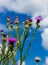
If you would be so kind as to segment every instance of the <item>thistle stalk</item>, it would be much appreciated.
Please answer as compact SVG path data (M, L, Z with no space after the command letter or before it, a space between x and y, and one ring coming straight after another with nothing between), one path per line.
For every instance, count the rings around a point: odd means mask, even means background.
M31 46L34 39L34 37L36 33L36 29L37 30L36 28L34 32L33 31L32 39L29 44L24 55L23 60L23 62L26 58L28 54L28 52Z
M22 65L22 49L20 52L20 65Z

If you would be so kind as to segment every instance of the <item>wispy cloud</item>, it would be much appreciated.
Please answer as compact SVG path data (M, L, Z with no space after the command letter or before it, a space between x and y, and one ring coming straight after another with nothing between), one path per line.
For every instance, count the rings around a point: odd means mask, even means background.
M46 57L45 58L45 63L42 65L48 65L48 56Z
M15 1L11 0L0 0L0 9L3 9L3 7L9 9L7 10L11 10L15 12L24 13L32 15L32 16L36 14L39 15L47 15L48 11L48 5L47 7L48 2L47 4L48 0L13 0Z
M48 50L48 28L45 28L43 33L41 34L42 40L42 45L44 48L44 49Z
M45 59L46 65L48 65L48 57L46 57L46 61Z

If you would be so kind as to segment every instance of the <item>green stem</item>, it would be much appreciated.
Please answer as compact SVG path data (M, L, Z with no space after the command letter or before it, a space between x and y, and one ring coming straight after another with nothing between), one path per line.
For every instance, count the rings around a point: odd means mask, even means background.
M34 39L34 37L36 33L36 28L35 31L33 33L32 39L29 44L24 55L23 60L23 62L26 58L28 54L28 52L31 46Z
M9 28L10 26L10 21L8 24L8 37L10 37L11 36Z
M15 57L13 51L12 52L12 64L15 65Z
M6 55L5 54L5 46L6 48L5 43L2 39L2 56ZM1 61L3 61L2 65L4 65L5 61L4 63L4 60Z
M22 49L20 52L20 65L22 65Z
M17 27L16 32L16 36L17 40L21 41L20 40L20 33L19 24L17 24L18 29Z
M26 33L24 33L23 38L22 49L23 50L25 43L26 38L27 40L29 30L26 30Z
M5 44L5 43L6 42L2 41L2 52L4 56L5 52L5 46L6 48Z
M9 61L8 55L9 51L9 50L8 48L7 54L5 56L5 65L8 65Z

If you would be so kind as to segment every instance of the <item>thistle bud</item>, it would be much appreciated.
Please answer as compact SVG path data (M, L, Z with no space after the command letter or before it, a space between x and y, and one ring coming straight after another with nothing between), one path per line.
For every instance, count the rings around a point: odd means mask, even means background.
M7 19L8 22L10 22L10 16L8 16Z
M18 24L19 23L18 18L16 15L15 23Z
M8 38L9 48L11 52L14 50L15 42L17 42L17 39L15 38Z
M7 38L5 34L4 34L2 39L5 43L7 40Z
M37 19L36 24L37 25L36 29L37 29L41 26L39 24L42 19L41 15L40 17L39 15L37 18L36 16L36 21Z
M20 43L19 41L16 42L17 44L18 47Z
M29 23L28 19L26 19L25 24L25 28L27 28L28 30L29 26L28 21Z
M4 33L4 31L2 30L0 32L2 36Z
M13 27L13 22L10 22L10 27Z
M43 17L40 16L36 17L37 22L35 23L38 25L42 19L42 18Z
M25 25L29 23L28 17L25 21Z
M29 19L29 26L33 25L32 24L32 19Z
M30 25L25 25L25 29L26 27L28 30L29 26Z

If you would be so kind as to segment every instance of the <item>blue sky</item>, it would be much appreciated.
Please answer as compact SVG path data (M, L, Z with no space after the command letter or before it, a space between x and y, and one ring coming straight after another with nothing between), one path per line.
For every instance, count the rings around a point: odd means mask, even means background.
M32 18L33 20L33 24L32 28L34 29L36 27L35 22L36 24L35 17L36 17L40 15L44 18L43 19L40 23L41 28L38 30L36 36L35 34L35 38L30 49L28 58L26 60L24 63L26 64L24 65L35 65L36 63L34 60L35 57L37 56L41 58L41 60L39 64L40 65L48 65L48 5L47 7L48 3L47 4L48 1L46 0L33 0L35 1L31 0L0 0L0 30L2 30L2 28L5 32L6 34L7 31L5 27L5 24L7 24L7 19L6 21L7 16L10 16L11 17L11 21L14 21L15 17L18 16L20 23L20 24L24 21L25 21L26 18ZM28 43L29 40L31 36L30 34L30 36L26 42ZM18 59L19 61L19 57L17 57ZM25 48L27 46L26 44ZM31 34L31 32L29 33Z

